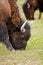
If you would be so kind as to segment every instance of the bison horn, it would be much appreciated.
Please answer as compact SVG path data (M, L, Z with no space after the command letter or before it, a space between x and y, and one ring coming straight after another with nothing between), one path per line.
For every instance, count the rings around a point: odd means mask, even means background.
M27 4L28 8L30 8L30 4L28 2Z
M27 22L26 20L23 25L22 25L20 29L22 31L20 32L25 32L26 31L25 28L24 28Z

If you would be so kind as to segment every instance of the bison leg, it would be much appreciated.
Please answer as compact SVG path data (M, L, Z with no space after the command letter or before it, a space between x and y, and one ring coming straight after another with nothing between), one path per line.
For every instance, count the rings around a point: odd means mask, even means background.
M12 50L12 46L9 40L8 32L7 29L6 24L0 24L0 37L2 38L2 42L3 40L6 46L9 50Z

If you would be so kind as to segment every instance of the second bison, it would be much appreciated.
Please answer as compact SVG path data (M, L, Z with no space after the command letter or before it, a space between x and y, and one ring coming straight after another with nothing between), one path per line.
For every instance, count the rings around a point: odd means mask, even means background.
M26 18L27 19L31 19L29 20L34 19L34 13L38 8L40 12L39 17L40 20L41 14L43 11L43 0L27 0L23 5L23 10L25 14Z

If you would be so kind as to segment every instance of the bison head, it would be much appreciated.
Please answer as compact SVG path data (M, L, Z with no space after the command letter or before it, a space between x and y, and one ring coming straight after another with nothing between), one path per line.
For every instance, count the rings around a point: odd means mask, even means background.
M30 35L30 27L27 23L23 23L23 22L19 25L21 26L20 30L19 28L15 30L14 30L12 34L10 34L10 41L12 45L15 50L25 50L27 43L28 39L29 41ZM24 30L25 28L25 31L22 30ZM23 28L24 29L22 29L22 28Z
M37 1L35 0L27 0L27 2L23 4L23 10L25 14L26 18L27 19L32 20L30 19L34 19L34 13L37 6Z

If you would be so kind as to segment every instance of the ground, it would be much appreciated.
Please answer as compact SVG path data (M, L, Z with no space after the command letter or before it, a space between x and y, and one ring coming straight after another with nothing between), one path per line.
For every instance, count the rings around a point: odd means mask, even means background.
M29 41L27 42L27 46L25 51L21 50L23 51L15 51L15 50L10 52L10 51L7 50L5 46L5 44L4 46L1 42L0 45L0 65L43 65L43 14L40 20L37 19L33 21L34 20L30 21L28 20L29 23L31 27L31 37ZM18 2L20 6L19 5L20 13L21 16L24 20L25 18L25 17L21 8L22 3L23 5L23 0L18 0ZM37 12L36 11L35 17L37 18L38 14L37 16Z

